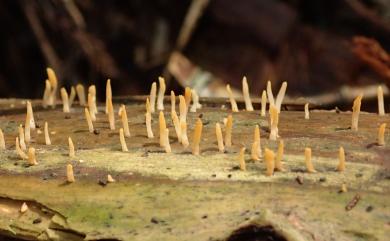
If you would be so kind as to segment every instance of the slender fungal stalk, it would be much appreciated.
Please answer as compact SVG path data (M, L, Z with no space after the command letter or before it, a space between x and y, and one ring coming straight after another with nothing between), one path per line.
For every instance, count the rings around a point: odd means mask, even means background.
M225 147L224 147L222 131L221 127L219 123L216 123L216 134L218 146L219 152L224 153L225 151Z
M195 155L199 155L200 153L200 144L202 131L203 125L202 120L199 118L198 118L195 125L193 137L192 146L192 154Z
M227 120L225 130L225 146L227 147L231 147L232 145L232 134L233 122L233 118L231 114L229 114Z
M232 112L237 112L239 111L238 108L237 104L235 100L229 84L228 85L227 83L226 88L229 98L231 106Z
M274 172L275 162L274 164L275 155L273 151L267 148L266 147L264 153L264 157L266 164L266 176L272 176Z
M150 95L150 112L153 113L155 112L156 96L157 90L157 86L156 82L153 82L151 86Z
M384 103L383 90L381 86L378 86L377 92L378 106L378 114L381 116L385 115Z
M127 144L126 143L125 139L124 132L123 128L120 128L119 132L120 140L122 151L123 152L128 152Z
M378 132L378 145L383 146L385 146L385 135L386 123L384 123L380 125Z
M159 77L159 88L157 100L157 109L160 110L164 110L164 104L163 104L165 92L166 90L165 79L161 77Z
M261 100L261 116L264 116L262 117L266 116L266 109L267 99L267 95L265 90L263 90Z
M311 148L305 148L305 162L307 170L309 173L313 173L317 172L314 168L312 162L312 153Z
M337 171L341 172L345 171L345 154L344 149L345 148L341 147L339 149L339 163L337 167Z
M352 118L352 124L351 129L355 131L359 130L358 129L358 123L360 111L361 105L361 101L363 96L362 94L355 98L355 99L353 103L352 111L353 109Z
M47 145L51 145L51 143L48 127L48 122L45 122L44 127L44 128L45 144Z
M246 109L247 111L251 111L255 110L253 108L252 102L250 96L249 88L248 86L247 79L244 75L242 82L242 87L243 95L245 103Z
M81 106L85 106L86 104L85 88L84 87L82 84L77 84L76 87L76 91L79 102L80 107Z
M239 162L240 170L245 171L246 171L245 153L246 148L244 147L243 146L240 150L239 155Z

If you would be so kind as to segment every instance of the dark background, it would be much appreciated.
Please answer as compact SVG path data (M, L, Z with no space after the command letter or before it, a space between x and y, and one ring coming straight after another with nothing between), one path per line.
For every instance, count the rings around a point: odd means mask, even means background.
M280 0L267 1L257 0L236 1L232 0L211 0L201 15L184 48L178 47L177 40L186 15L191 5L190 0L133 0L129 1L55 0L0 0L0 26L2 34L0 41L0 97L41 98L43 91L47 65L54 68L60 80L60 86L68 87L77 83L96 84L99 98L104 98L104 88L106 79L111 77L114 95L147 94L151 83L164 73L170 54L178 48L193 64L211 72L214 76L239 87L242 76L246 75L254 93L260 93L269 78L274 82L289 81L289 95L314 95L336 90L343 85L363 85L377 83L390 83L390 62L383 61L383 69L373 67L354 53L353 37L364 36L378 42L386 52L390 49L390 1L382 0ZM182 87L176 82L174 75L167 88L180 91Z

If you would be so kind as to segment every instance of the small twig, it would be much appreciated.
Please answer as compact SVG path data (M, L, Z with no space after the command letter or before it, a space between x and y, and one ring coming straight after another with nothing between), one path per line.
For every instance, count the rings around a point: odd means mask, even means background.
M192 2L187 13L183 23L179 32L178 39L177 37L176 45L174 50L178 51L181 51L187 44L194 30L199 19L202 15L204 12L210 1L211 0L192 0ZM169 57L168 62L163 71L162 75L166 80L168 86L170 79L171 75L169 74L168 67L169 61L171 57ZM175 51L174 51L170 54L172 55Z
M36 12L36 9L32 2L29 1L25 1L23 5L22 3L22 8L30 25L32 30L43 53L49 66L50 66L54 69L59 73L60 71L61 61L60 59L57 55L54 49L50 43L47 37L43 28L40 23L38 16ZM61 86L61 83L59 83L59 86Z
M83 16L81 12L73 0L63 0L63 3L66 9L76 25L77 25L78 28L84 29L86 24Z
M348 211L349 211L353 209L357 204L361 198L362 197L358 194L356 194L353 198L346 206L345 208L347 212Z

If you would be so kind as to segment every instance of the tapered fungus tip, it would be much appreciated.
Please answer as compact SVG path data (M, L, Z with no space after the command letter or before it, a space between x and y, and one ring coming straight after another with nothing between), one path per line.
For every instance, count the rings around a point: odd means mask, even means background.
M87 107L86 109L85 107L84 111L85 113L85 117L87 122L88 128L90 133L93 133L94 129L94 128L90 112Z
M227 147L231 147L232 145L232 136L233 122L233 118L231 114L229 114L227 118L226 126L225 127L225 146Z
M26 133L30 133L29 132L25 132L21 124L20 124L18 128L19 134L19 141L20 147L23 151L27 149L26 147L25 140Z
M108 97L106 103L108 114L107 112L108 116L109 124L111 130L115 130L115 117L113 105L112 101L112 97Z
M179 96L179 110L180 118L180 122L186 122L187 116L187 106L186 101L184 96L180 95Z
M242 82L242 90L245 103L246 109L247 111L251 111L255 110L253 109L252 100L251 102L249 87L247 81L247 79L244 75Z
M154 134L153 133L151 124L152 120L151 109L149 99L148 97L146 100L146 109L145 118L145 122L147 133L148 138L154 138Z
M69 154L69 157L74 158L75 156L75 148L72 140L71 137L68 137Z
M237 104L235 100L231 89L229 83L228 85L227 83L226 88L228 95L231 106L232 112L237 112L239 111L238 108Z
M264 155L264 157L266 165L266 176L272 176L274 172L275 166L275 155L273 151L267 148L265 148Z
M19 156L20 158L24 159L28 159L28 157L21 148L20 145L19 137L16 137L15 142L15 148L16 152Z
M75 180L73 169L73 166L71 164L67 164L66 172L67 180L68 183L72 183L76 181Z
M71 86L71 90L69 98L69 107L71 108L73 103L76 96L76 91L74 86Z
M164 132L164 144L165 152L167 153L171 153L171 148L169 138L169 130L167 127Z
M283 160L284 152L284 141L282 140L279 141L278 149L275 161L275 170L280 171L284 171L282 160Z
M108 183L112 183L116 182L116 181L109 173L107 176L107 181Z
M164 104L163 104L165 92L166 90L165 79L162 77L160 77L158 78L159 82L159 89L157 99L157 109L160 110L164 110Z
M29 209L27 204L25 203L27 202L23 202L20 208L20 213L24 213L28 211L28 209Z
M304 107L305 115L305 119L310 119L309 107L309 103L306 103Z
M360 95L356 97L353 103L352 111L352 122L351 129L355 131L359 130L358 129L358 124L360 111L361 107L361 103L363 96L363 94L360 94Z
M378 132L378 145L383 146L385 146L385 137L386 123L384 123L380 125Z
M275 105L278 111L279 114L280 112L282 103L285 96L286 91L287 87L287 82L285 82L287 81L283 82L277 96L275 103Z
M253 144L252 149L252 151L255 153L252 153L253 157L257 157L259 159L261 157L262 153L261 147L260 130L259 125L256 124L255 126L253 139L253 143L256 143L256 145Z
M88 93L87 103L89 112L89 114L91 121L96 121L97 108L96 103L96 96L92 93Z
M179 143L181 143L181 128L179 118L175 110L172 110L171 113L171 117L175 130L178 140Z
M171 104L171 112L177 111L175 109L176 100L176 97L174 92L173 90L170 92L171 96L170 94Z
M270 106L275 106L275 102L273 94L272 89L271 81L267 81L267 85L266 89L268 100Z
M31 147L28 150L28 161L30 165L36 165L38 164L36 158L35 152L35 148Z
M56 104L56 96L58 81L55 73L54 70L48 67L46 70L48 78L48 80L50 84L50 89L47 93L47 104L52 106L53 108Z
M45 86L42 102L43 107L46 108L47 108L48 105L50 105L51 86L50 82L47 78L45 81Z
M196 122L193 136L192 149L192 154L197 155L201 154L200 153L200 149L199 145L200 145L202 131L203 125L202 121L199 117Z
M263 90L261 98L261 116L264 116L262 117L266 116L266 111L267 99L267 95L265 90Z
M78 84L77 83L76 88L77 98L78 96L80 106L85 106L87 101L86 99L84 86L82 84Z
M30 101L27 101L27 106L26 104L27 109L25 122L24 135L24 140L20 135L20 139L28 143L30 142L31 138L31 129L35 129L35 123L33 115L32 106ZM24 150L25 150L24 146L23 149Z
M128 119L127 115L126 106L122 104L120 109L121 111L121 119L124 132L124 134L126 137L130 137L131 136L129 126Z
M246 149L247 148L243 147L240 149L239 156L239 162L240 170L245 171L246 171L245 153Z
M188 109L189 106L191 102L192 93L191 88L187 87L185 87L185 89L184 96L187 109Z
M36 127L33 111L31 102L29 101L27 101L27 109L26 122L25 124L29 124L30 128L30 129L34 130ZM27 123L27 121L28 121L30 122Z
M105 110L106 114L110 114L109 113L110 104L112 107L112 95L111 80L109 79L107 79L106 86L106 106Z
M339 192L342 193L344 193L348 191L347 187L345 183L343 183L340 188Z
M146 98L146 105L145 103L146 112L149 112L150 114L151 110L149 98Z
M378 114L381 116L385 115L384 102L383 91L382 86L378 86L377 92L378 106Z
M191 92L192 97L192 101L193 103L191 107L190 112L196 112L196 110L201 108L202 106L199 102L199 97L195 89L192 89Z
M58 82L57 77L54 70L52 68L48 67L47 66L46 70L48 77L49 80L53 88L57 88L57 86Z
M167 129L166 124L165 117L163 111L160 111L159 116L159 127L160 143L160 147L164 147L165 145L165 130Z
M51 145L51 141L48 128L48 122L45 122L44 127L44 128L45 144L47 145Z
M270 126L270 132L269 139L272 140L276 140L278 137L279 136L278 131L279 115L278 111L276 107L272 105L270 105L270 110L269 108L270 116L269 122Z
M128 152L127 144L126 143L125 139L124 132L123 128L120 128L119 132L121 147L123 152Z
M63 112L65 113L69 113L70 111L69 103L69 99L68 94L65 88L63 86L60 90L61 97L63 105Z
M0 150L5 150L6 148L4 136L2 129L0 129Z
M189 145L189 143L187 133L187 123L185 122L180 122L181 130L181 140L183 147L188 147Z
M150 112L153 113L155 112L156 97L157 93L157 86L156 82L153 82L151 86L150 95Z
M46 70L49 76L49 73L54 73L53 69L50 67L46 67Z
M311 148L305 148L305 161L307 172L311 173L315 173L317 172L314 168L314 167L312 163L312 152Z
M259 142L255 141L252 143L251 152L251 157L253 161L259 161L260 159L259 157L257 147L258 149L258 143Z
M339 163L337 167L337 171L341 172L344 171L345 171L345 154L344 149L345 148L341 147L339 149Z
M222 129L221 128L220 123L216 123L216 134L218 146L219 152L224 153L225 149L223 141Z

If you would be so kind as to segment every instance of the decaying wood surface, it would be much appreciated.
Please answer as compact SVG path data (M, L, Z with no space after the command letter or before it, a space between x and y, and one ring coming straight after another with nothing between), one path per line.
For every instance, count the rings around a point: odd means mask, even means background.
M253 162L248 151L245 155L246 171L240 171L237 152L245 146L250 152L255 124L260 125L261 147L277 151L279 141L269 141L268 116L262 118L256 104L254 112L242 111L233 114L233 146L224 153L219 153L215 133L215 123L219 121L223 128L223 120L230 112L224 103L202 100L203 107L195 113L188 113L188 137L192 143L192 133L196 119L202 114L203 129L199 156L191 155L191 147L185 148L177 142L168 107L164 112L167 124L172 153L166 153L159 145L159 136L148 140L144 123L145 104L130 101L126 103L131 136L126 138L128 152L122 152L119 137L120 118L116 118L117 131L110 130L104 106L100 105L94 132L90 133L84 117L84 108L75 105L70 113L63 113L60 106L56 109L38 109L39 102L33 102L35 120L38 127L32 134L30 146L36 149L37 165L29 166L26 160L21 160L13 150L18 125L24 121L26 110L4 113L1 117L0 127L4 132L7 150L0 152L0 236L9 236L34 240L81 240L86 239L143 240L244 240L245 234L259 239L270 236L277 240L385 240L388 230L390 193L389 185L390 151L389 146L376 146L377 131L380 124L390 122L389 115L381 116L371 113L360 113L358 132L350 130L351 112L311 110L310 119L305 121L303 111L280 111L279 134L284 143L283 171L267 177L264 160ZM304 163L304 147L312 147L312 161L317 173L307 173ZM346 155L346 168L344 172L336 172L340 145L344 147ZM52 145L46 147L43 132L43 124L46 120L49 124ZM66 182L66 166L69 162L73 167L75 182L70 184ZM68 155L68 136L74 141L76 157L71 159ZM158 134L158 113L153 113L153 133ZM11 102L15 108L26 105L17 99L7 102L8 109ZM30 208L22 215L19 209L24 201ZM348 187L348 192L338 192L344 183ZM352 207L351 202L358 193L360 198ZM116 181L111 183L106 179L109 173ZM115 104L113 109L118 110L120 104ZM384 141L390 143L387 133Z

